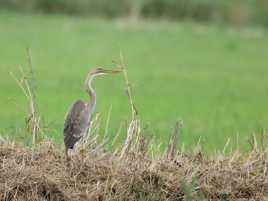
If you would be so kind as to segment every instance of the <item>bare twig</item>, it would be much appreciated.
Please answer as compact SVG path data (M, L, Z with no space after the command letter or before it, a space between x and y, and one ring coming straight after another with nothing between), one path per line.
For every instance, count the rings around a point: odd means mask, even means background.
M105 128L105 130L103 140L107 141L106 140L106 139L108 136L108 132L110 120L111 113L112 109L112 105L111 105L108 112L107 117Z
M171 159L174 158L176 150L178 137L179 137L179 132L182 127L182 121L176 121L176 123L171 135L169 143L166 150L166 157L167 159Z
M112 147L115 145L120 135L123 124L123 122L121 122L115 136L113 139L112 143L111 144Z
M136 107L133 101L132 93L131 91L131 87L128 77L126 67L124 60L124 58L122 52L120 52L120 62L115 64L119 65L117 66L122 69L124 77L125 83L125 91L128 97L131 108L132 115L132 119L136 119L135 118L138 114L137 108Z

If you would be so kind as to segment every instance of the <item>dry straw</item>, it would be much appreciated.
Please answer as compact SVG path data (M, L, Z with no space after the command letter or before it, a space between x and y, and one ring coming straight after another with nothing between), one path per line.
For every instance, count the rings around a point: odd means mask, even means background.
M174 154L172 158L163 157L156 160L151 159L146 155L140 158L140 152L128 152L126 157L121 157L95 149L87 149L84 154L76 153L72 158L70 167L66 166L64 154L62 149L54 146L51 142L43 142L34 150L5 140L1 140L0 149L0 200L6 201L17 200L17 201L58 200L105 200L109 201L114 200L128 200L132 201L145 200L165 200L174 201L193 200L197 201L204 200L212 200L245 201L247 200L262 201L268 200L268 150L263 150L256 147L247 155L222 156L205 159L199 155L183 153L181 152Z
M34 74L32 61L30 49L27 49L28 63L28 71L26 74L22 67L19 67L20 73L21 73L21 77L20 79L15 76L12 72L10 73L25 96L27 100L28 107L27 114L25 119L26 125L26 127L29 133L31 133L32 137L32 144L35 145L37 140L38 134L41 134L42 130L40 126L40 117L37 110L36 93L36 87L35 76Z

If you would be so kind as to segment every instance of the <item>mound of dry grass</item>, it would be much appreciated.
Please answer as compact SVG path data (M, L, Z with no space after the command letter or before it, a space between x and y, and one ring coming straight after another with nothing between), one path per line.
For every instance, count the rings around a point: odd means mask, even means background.
M204 159L201 152L193 154L178 153L171 157L164 156L158 159L151 160L140 150L136 149L136 151L131 150L123 157L119 154L110 154L94 149L79 151L72 155L71 163L67 165L64 157L63 150L48 142L44 142L34 149L29 148L6 141L0 142L0 200L8 201L11 200L25 201L42 200L106 200L168 200L172 201L187 200L259 200L261 201L268 200L268 156L267 151L255 149L246 156L241 156L237 152L230 157L219 156L208 159Z

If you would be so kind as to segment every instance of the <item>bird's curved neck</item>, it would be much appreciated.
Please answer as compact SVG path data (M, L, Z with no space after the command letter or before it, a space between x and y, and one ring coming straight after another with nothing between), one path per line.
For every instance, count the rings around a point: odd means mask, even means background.
M85 89L88 94L89 95L91 99L89 103L88 104L91 109L91 114L94 110L96 105L96 94L93 88L92 87L92 82L95 77L95 75L89 75L86 80L85 83Z

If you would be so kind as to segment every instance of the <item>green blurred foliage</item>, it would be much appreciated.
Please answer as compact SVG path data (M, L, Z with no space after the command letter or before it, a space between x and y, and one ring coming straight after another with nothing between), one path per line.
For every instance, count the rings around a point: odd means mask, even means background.
M256 21L264 25L268 26L268 1L262 0L256 0L256 2L255 7L256 5L255 12L256 12L254 16L255 17L255 21Z
M25 11L31 11L49 13L61 13L77 15L88 15L112 17L131 17L135 18L146 17L176 19L191 19L199 21L211 21L224 22L236 24L246 24L251 23L264 25L268 25L268 0L218 0L147 0L98 0L38 0L0 0L0 4L1 8L15 9Z

